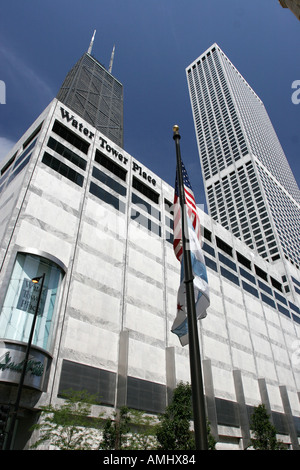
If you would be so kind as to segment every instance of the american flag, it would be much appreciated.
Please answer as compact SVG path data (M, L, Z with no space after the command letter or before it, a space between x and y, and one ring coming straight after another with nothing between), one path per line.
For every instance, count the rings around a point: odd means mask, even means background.
M189 179L187 172L182 161L182 171L184 190L185 196L185 200L187 215L191 221L197 238L200 241L201 234L200 221L197 211L194 195ZM175 189L174 202L174 227L173 231L174 235L174 240L173 245L175 254L180 263L182 258L183 253L182 240L182 231L181 212L179 192L179 188L177 172L176 173Z
M187 216L187 235L189 242L189 251L194 279L193 283L195 298L196 316L198 320L205 318L207 314L207 310L210 304L210 298L208 282L204 256L201 248L200 225L200 220L198 215L193 192L191 186L185 167L182 162L182 169L185 198L185 205ZM189 343L187 309L186 288L185 280L184 267L182 260L183 251L182 240L181 212L178 181L176 176L174 204L174 249L176 257L181 263L180 285L178 290L177 299L177 314L172 326L171 331L178 336L183 347Z

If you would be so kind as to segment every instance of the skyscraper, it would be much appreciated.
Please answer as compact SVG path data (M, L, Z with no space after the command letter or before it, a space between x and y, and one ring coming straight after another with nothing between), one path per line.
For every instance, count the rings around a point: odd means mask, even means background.
M270 262L285 258L299 268L300 262L299 237L300 229L300 194L298 186L262 101L218 46L214 44L190 65L186 70L195 126L209 212L212 217L257 252L261 256Z
M298 19L299 21L300 19L300 1L298 0L279 0L280 5L284 8L289 8L295 15Z
M67 106L119 146L123 147L123 86L115 77L111 75L111 64L108 71L92 55L93 37L88 52L85 53L72 68L67 75L57 95L57 99Z

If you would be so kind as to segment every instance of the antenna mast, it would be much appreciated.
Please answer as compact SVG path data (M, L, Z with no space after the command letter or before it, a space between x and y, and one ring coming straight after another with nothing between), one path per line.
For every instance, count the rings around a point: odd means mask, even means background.
M112 71L113 62L114 58L115 48L115 44L113 47L110 63L109 68L108 72L109 71L110 74Z
M93 46L95 36L96 32L96 31L95 29L88 49L88 54L91 54Z

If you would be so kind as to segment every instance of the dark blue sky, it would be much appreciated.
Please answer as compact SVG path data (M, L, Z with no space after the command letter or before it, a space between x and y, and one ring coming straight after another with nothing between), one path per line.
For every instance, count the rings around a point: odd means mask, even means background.
M0 20L0 79L6 83L6 105L0 105L0 159L8 146L14 144L56 94L67 72L88 48L94 29L97 30L93 51L93 55L108 68L112 47L116 45L115 59L112 74L124 85L124 148L132 155L173 186L175 175L175 148L172 136L172 125L180 125L182 157L188 170L198 205L204 203L198 154L185 74L185 68L214 42L218 44L263 101L299 185L300 175L299 151L300 147L300 106L292 103L292 83L300 78L299 49L300 23L288 9L283 9L277 0L180 0L54 0L11 0L2 2Z

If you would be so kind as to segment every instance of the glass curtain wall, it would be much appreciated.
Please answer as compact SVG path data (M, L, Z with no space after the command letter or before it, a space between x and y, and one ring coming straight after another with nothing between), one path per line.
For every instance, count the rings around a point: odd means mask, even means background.
M16 259L3 306L0 316L0 337L19 342L28 342L31 327L34 314L37 306L40 284L34 284L31 279L41 276L45 274L44 282L32 344L48 351L51 349L57 316L56 314L61 284L64 273L62 269L55 263L45 258L36 255L25 253L18 253Z

